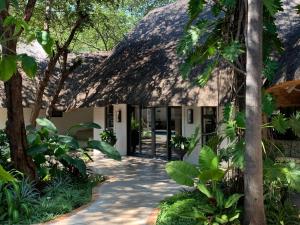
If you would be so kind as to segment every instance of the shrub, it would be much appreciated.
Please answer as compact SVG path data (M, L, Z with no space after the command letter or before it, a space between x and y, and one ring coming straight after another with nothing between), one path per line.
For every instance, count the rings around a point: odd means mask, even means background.
M101 140L113 146L116 144L117 140L115 133L112 130L106 129L101 133L100 132L100 136Z

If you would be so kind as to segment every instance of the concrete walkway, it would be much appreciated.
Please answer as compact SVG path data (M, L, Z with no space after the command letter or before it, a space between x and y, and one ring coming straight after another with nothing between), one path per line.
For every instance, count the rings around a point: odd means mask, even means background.
M86 224L109 225L142 225L146 224L148 218L154 208L158 206L159 202L165 198L179 191L181 187L177 185L167 177L164 168L166 162L162 160L130 157L125 158L120 162L102 158L100 155L94 156L94 161L91 165L97 172L106 175L110 177L109 181L98 187L95 190L98 195L97 199L90 205L86 208L69 217L63 219L49 224L62 225Z

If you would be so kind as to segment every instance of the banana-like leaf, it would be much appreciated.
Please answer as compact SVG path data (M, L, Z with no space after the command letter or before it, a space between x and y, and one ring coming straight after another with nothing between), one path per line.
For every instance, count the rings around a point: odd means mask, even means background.
M109 144L105 142L101 141L93 140L89 141L88 142L87 148L98 150L102 152L104 154L110 158L121 161L121 156L119 152L118 152L116 148L115 148Z
M194 179L198 176L199 172L199 171L196 166L193 165L183 161L171 161L173 162L169 162L166 166L166 171L171 178L179 184L180 184L188 186L194 186Z

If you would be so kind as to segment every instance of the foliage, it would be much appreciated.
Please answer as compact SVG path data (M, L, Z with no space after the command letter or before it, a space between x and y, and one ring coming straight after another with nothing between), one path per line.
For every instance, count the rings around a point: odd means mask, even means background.
M179 216L194 218L198 221L198 224L239 224L240 211L237 207L237 204L242 195L237 193L226 196L221 184L226 173L220 166L220 159L214 151L209 146L204 146L200 151L199 162L200 168L186 162L171 162L166 165L166 170L170 177L178 183L184 185L196 187L206 198L204 198L205 202L201 204L199 210L194 208L188 215L184 214Z
M171 147L187 152L189 154L195 149L198 144L200 140L199 136L199 132L200 128L198 126L190 137L184 137L180 135L176 135L171 138Z
M116 144L117 140L115 133L112 130L106 129L104 131L100 133L100 136L101 140L113 146Z
M188 78L195 66L202 65L203 69L197 76L196 81L200 86L205 86L215 68L219 66L221 62L224 62L238 73L244 74L245 66L243 58L245 58L245 38L242 30L245 29L245 11L243 2L238 0L215 1L195 0L189 0L189 5L188 10L189 16L189 20L187 24L185 34L178 46L178 53L184 60L181 69L182 77ZM264 50L264 76L271 81L277 68L277 63L273 56L281 52L282 45L278 37L277 30L275 23L275 14L282 10L281 1L263 0L264 16L263 20L264 24L264 44L263 42Z
M29 145L27 152L30 156L32 156L37 167L40 177L44 179L49 179L49 176L55 176L55 174L62 170L66 170L71 173L78 176L85 177L86 175L86 167L85 163L76 153L80 152L91 158L88 153L91 148L100 150L109 157L120 160L120 156L117 150L108 144L100 141L91 140L86 142L85 146L81 147L78 141L73 136L65 135L61 135L57 133L57 129L53 123L44 118L42 119L37 119L38 128L28 127L28 133L27 137ZM85 123L83 124L75 125L69 129L69 133L83 128L94 127L100 128L99 125L92 123Z

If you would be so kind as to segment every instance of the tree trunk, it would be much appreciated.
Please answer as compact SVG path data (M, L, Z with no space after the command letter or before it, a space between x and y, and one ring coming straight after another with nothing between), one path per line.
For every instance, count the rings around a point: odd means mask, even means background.
M25 128L22 101L22 79L21 75L17 72L9 81L5 82L6 102L8 121L7 119L6 129L9 141L11 158L14 168L30 177L32 179L36 179L36 172L34 163L31 157L26 154L27 145L26 132ZM12 40L4 44L2 53L6 55L16 55L16 48L17 40ZM7 39L11 36L8 36Z
M262 0L248 0L248 9L247 32L246 40L247 48L247 61L246 68L247 72L246 85L246 139L245 166L244 184L245 194L245 199L244 208L245 210L244 225L266 225L265 217L263 195L263 165L261 143L261 124L262 120L261 103L261 86L262 82L261 78L262 70L262 13L263 15L262 6Z

